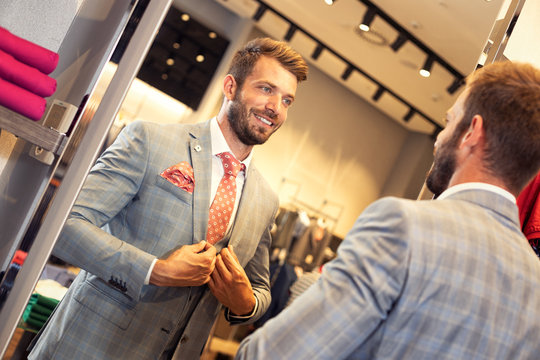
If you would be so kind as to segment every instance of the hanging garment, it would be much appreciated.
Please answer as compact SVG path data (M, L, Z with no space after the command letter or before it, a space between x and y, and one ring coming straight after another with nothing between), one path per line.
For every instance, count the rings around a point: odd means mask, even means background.
M524 235L526 236L537 255L540 257L540 203L539 199L540 189L540 173L522 190L517 199L517 203L519 211L520 221Z
M319 265L320 265L324 256L324 250L332 237L325 227L322 227L318 219L312 219L310 225L304 233L293 243L287 260L290 264L302 267L304 271L310 271Z

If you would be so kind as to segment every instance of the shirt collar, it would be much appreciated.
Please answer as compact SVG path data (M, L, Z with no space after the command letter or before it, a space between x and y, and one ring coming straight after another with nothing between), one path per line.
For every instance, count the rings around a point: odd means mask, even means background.
M477 182L470 182L468 183L464 183L453 186L445 190L444 192L440 194L437 200L441 200L446 198L455 193L466 190L484 190L493 192L498 194L506 198L516 204L516 199L514 195L502 188L497 186L485 183Z
M232 155L232 152L220 128L216 117L211 119L210 124L211 139L212 153L213 156L223 152L230 152ZM240 162L246 166L245 176L247 176L247 169L248 169L252 159L252 153L251 151L247 158Z

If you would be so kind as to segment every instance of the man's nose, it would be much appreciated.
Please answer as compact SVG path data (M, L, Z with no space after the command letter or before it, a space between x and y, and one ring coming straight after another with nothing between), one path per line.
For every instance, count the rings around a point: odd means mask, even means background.
M281 105L281 100L279 95L276 94L269 97L268 100L266 104L266 108L267 110L271 110L274 114L278 114L280 112L281 108L280 103Z

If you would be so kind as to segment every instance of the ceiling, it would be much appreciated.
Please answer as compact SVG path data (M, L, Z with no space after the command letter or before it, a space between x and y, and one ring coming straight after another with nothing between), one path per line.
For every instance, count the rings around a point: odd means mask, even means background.
M291 21L299 28L290 39L290 44L313 64L410 130L431 134L444 125L444 115L459 93L450 94L447 89L455 79L455 75L440 63L446 62L464 77L475 68L501 9L505 5L503 0L339 0L330 6L321 0L214 0L243 17L253 18L262 3L269 7L257 22L259 28L274 38L283 39L289 30ZM367 34L356 29L367 10L370 3L387 15L376 15ZM408 41L395 53L389 46L399 36L399 31L387 21L388 19L404 29L420 42L415 43ZM433 51L441 61L435 61L430 77L424 78L417 73L427 58L426 49ZM326 47L315 61L311 57L319 42ZM341 77L350 64L355 69L344 81ZM408 122L403 119L412 106L416 110ZM376 102L373 97L381 85L385 90Z

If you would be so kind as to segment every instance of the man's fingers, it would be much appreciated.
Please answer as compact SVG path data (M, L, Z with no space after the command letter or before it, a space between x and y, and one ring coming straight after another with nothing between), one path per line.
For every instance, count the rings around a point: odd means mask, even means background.
M226 249L222 249L221 254L220 252L222 258L225 265L229 270L230 271L239 271L241 267L235 254L230 251L228 250L230 249L224 248Z
M216 251L216 249L213 245L206 241L205 240L205 245L204 250L206 251L212 249L214 250L212 251Z
M230 252L234 258L237 263L239 263L238 257L237 256L235 252L234 253L233 245L229 245L228 248Z
M205 247L207 243L207 242L203 240L203 241L200 242L195 244L189 245L193 252L197 253L203 250Z
M228 270L223 261L221 254L219 254L216 256L215 263L215 268L217 272L219 272L221 277L228 272Z

